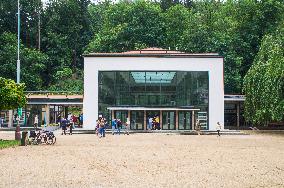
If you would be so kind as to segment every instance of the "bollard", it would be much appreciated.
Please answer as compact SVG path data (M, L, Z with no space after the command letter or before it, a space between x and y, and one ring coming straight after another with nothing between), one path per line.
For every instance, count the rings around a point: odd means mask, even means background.
M15 132L15 140L16 140L20 141L21 139L20 125L19 127L17 124Z
M22 133L21 146L27 146L28 144L28 137L27 139L28 132L27 131L23 131Z

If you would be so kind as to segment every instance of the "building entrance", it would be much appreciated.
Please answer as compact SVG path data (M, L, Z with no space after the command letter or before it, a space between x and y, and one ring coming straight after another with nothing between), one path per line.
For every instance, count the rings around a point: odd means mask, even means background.
M130 129L135 130L143 130L144 128L144 111L140 110L142 111L131 111L130 116Z
M181 130L191 130L192 128L191 121L192 123L192 112L188 111L179 111L178 114L178 129Z
M176 119L176 115L175 111L163 111L162 114L162 125L163 123L162 128L164 130L175 130L176 128L176 121L175 123Z
M190 130L194 129L195 119L202 120L199 114L201 109L189 108L191 109L177 108L158 108L136 107L111 107L107 108L110 110L113 118L119 118L125 124L127 117L130 118L130 129L135 130L175 130Z

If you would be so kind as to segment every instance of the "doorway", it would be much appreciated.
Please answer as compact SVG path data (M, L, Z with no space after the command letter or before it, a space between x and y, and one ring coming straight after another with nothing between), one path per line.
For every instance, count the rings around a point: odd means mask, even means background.
M130 114L131 119L130 124L130 129L135 130L143 130L144 128L144 111L131 111L131 116Z
M162 128L164 130L175 130L176 115L175 111L163 111L162 114L162 125L163 123Z
M181 130L191 130L192 128L191 122L192 116L191 114L193 114L189 111L179 111L178 114L178 129Z

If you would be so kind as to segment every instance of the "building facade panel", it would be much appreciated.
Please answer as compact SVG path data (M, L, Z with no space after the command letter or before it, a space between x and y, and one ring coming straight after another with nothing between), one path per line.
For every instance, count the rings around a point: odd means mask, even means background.
M156 72L162 73L169 72L208 72L209 94L209 117L208 115L209 130L215 130L216 123L219 121L223 126L224 120L224 111L223 68L223 58L204 58L206 57L199 58L189 57L191 58L183 57L85 57L84 70L85 68L84 77L84 128L89 129L94 129L95 125L95 120L97 119L99 112L99 78L100 72L105 71L109 72L114 71L137 73L136 77L138 83L142 72L148 72L150 76ZM150 87L151 93L160 88ZM154 97L150 103L160 102L161 98L156 102ZM177 118L177 122L182 121ZM176 99L175 103L179 102ZM183 86L179 89L182 90ZM132 75L132 77L136 75Z

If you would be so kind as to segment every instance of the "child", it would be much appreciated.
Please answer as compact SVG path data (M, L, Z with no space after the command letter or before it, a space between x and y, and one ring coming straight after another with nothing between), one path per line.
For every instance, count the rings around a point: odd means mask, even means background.
M216 128L218 136L220 136L220 134L221 126L219 122L217 122Z

